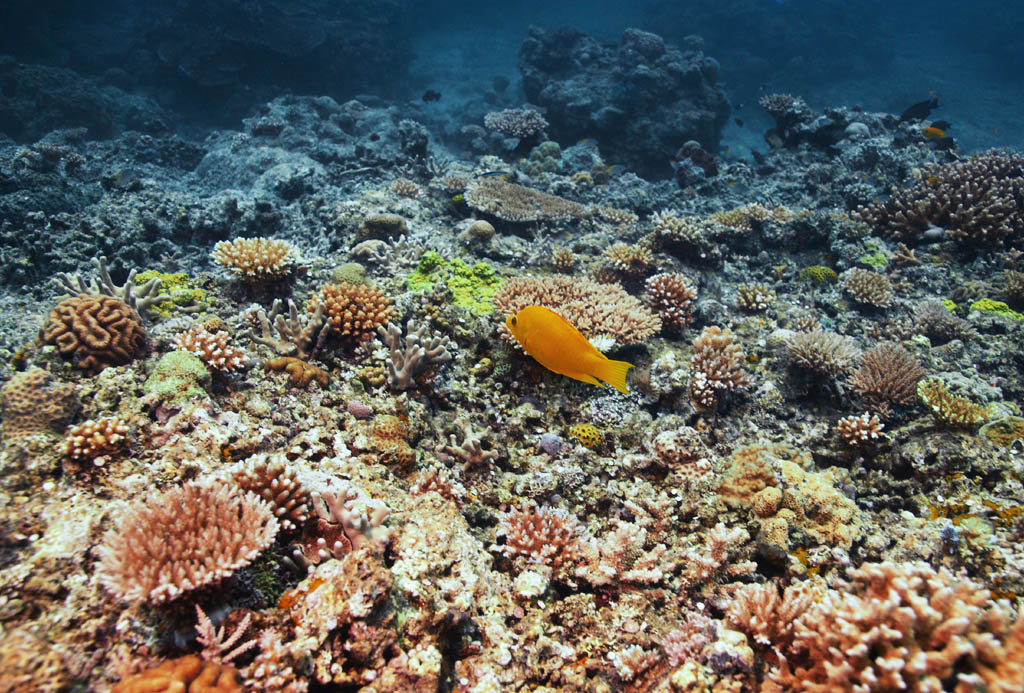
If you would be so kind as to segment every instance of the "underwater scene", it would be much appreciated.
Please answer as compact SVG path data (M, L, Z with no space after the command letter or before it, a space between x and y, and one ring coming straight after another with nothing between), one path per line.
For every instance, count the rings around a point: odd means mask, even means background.
M518 3L381 0L0 0L0 693L214 693L230 691L392 693L1024 693L1024 3L854 0L662 0Z

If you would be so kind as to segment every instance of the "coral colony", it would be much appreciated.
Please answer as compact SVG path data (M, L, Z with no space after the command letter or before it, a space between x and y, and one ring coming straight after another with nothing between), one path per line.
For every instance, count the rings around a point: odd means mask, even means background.
M520 51L521 91L501 84L444 128L432 114L455 98L447 89L410 100L281 95L195 141L164 126L163 107L142 97L98 138L84 125L50 128L25 118L22 137L0 140L0 239L3 256L0 487L0 689L27 693L68 691L687 692L1024 692L1024 417L1024 156L1005 150L968 154L923 134L931 107L898 116L838 105L819 112L797 95L764 93L759 116L774 124L756 155L726 155L720 141L731 111L715 61L692 36L683 47L636 28L606 46L580 31L531 29ZM532 359L555 319L534 321L528 341L505 322L531 305L547 308L582 334L553 359L567 378ZM110 99L119 87L11 63L0 70L35 87L76 79L81 98ZM597 384L579 352L631 363L622 392ZM202 54L175 71L214 90L218 74ZM298 42L335 29L314 25L289 36Z

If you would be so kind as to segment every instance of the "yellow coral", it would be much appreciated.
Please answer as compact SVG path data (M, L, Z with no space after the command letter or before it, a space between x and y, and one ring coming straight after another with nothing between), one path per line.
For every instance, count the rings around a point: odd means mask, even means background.
M598 446L601 441L601 433L596 427L588 423L582 423L572 426L569 430L569 435L574 437L584 446L592 449Z

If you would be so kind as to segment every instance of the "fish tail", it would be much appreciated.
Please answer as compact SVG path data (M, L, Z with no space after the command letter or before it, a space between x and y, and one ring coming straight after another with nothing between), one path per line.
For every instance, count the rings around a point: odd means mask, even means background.
M595 364L594 376L625 394L628 394L626 383L626 375L628 370L634 365L623 361L604 359Z

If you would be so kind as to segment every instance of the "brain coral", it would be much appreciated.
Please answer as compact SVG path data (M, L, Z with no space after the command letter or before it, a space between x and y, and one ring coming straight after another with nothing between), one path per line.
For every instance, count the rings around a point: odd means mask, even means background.
M0 390L0 407L3 411L3 422L2 439L6 442L28 435L61 427L72 417L79 405L72 385L59 382L48 372L39 368L32 368L27 371L16 374Z
M139 316L129 305L111 296L82 294L62 301L51 312L47 322L41 330L39 339L42 343L55 345L63 357L70 358L77 367L90 371L100 371L107 367L126 364L141 354L146 344L146 334Z
M661 330L661 320L618 284L602 284L591 280L562 277L532 278L525 277L506 280L493 297L492 304L496 312L504 316L511 315L530 305L542 305L558 313L577 328L589 339L599 336L610 336L623 345L642 341Z

